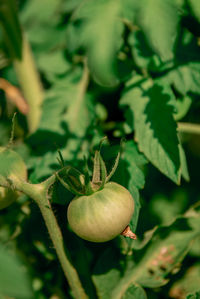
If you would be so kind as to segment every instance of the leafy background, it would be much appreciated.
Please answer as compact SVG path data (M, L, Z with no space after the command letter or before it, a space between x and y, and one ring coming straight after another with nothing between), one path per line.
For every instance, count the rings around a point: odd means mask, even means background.
M102 153L110 168L119 150L120 138L125 137L126 141L118 170L113 179L128 188L135 200L136 210L130 225L138 236L138 241L131 241L120 237L104 244L94 244L81 240L73 234L67 224L66 215L67 205L73 196L57 183L52 198L53 207L72 257L89 298L115 299L142 298L200 298L199 284L200 276L199 255L200 238L199 185L200 147L199 128L195 133L184 132L184 123L200 123L200 3L196 0L144 0L140 1L126 0L67 0L27 0L17 2L20 22L24 33L31 46L44 91L44 99L41 109L41 118L36 130L30 134L26 116L19 111L16 120L14 149L20 153L29 168L29 180L34 184L46 178L59 168L57 158L59 148L67 164L82 167L84 155L91 156L102 137L108 136L110 143L103 146ZM16 203L0 212L0 262L0 298L70 298L72 295L64 277L39 211L32 200L22 195ZM0 145L6 145L9 140L13 112L18 110L15 106L6 96L5 92L1 91L0 112ZM2 21L0 34L1 53L0 58L1 76L13 85L20 87L19 81L12 63L13 58L6 47ZM0 1L0 10L4 3Z

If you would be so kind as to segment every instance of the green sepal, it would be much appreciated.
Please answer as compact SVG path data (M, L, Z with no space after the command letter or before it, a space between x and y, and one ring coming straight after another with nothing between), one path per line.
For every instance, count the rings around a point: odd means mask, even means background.
M94 193L90 179L89 170L87 160L85 156L84 158L84 168L85 184L85 193L86 195L90 195L90 194Z
M94 159L93 174L92 179L92 183L99 183L100 181L100 174L101 176L100 167L100 155L99 151L96 151L95 154Z
M82 193L84 193L85 189L85 178L83 174L76 169L71 167L67 171L67 175L69 180L72 185Z
M80 193L72 186L69 185L71 184L66 183L63 179L59 177L58 173L56 173L56 176L57 178L64 187L71 192L76 195L84 195Z
M57 159L59 163L62 168L65 166L64 160L62 154L60 150L58 150L59 157L57 157Z
M103 189L106 182L107 176L107 172L105 164L100 154L99 153L100 167L101 178L101 182L100 186L98 190L99 190Z
M118 153L113 166L109 174L106 179L106 182L108 182L114 174L118 166L120 157L121 155L121 153L123 149L123 147L125 140L126 139L122 138L120 144L120 151Z
M102 145L104 141L108 140L107 136L105 136L100 140L99 147L98 151L100 152Z
M85 179L83 174L81 173L76 169L70 166L67 166L60 170L56 175L59 180L63 186L69 190L71 192L77 195L83 195L85 192L85 188L84 183Z
M120 152L118 153L113 166L109 174L106 179L106 182L108 182L111 178L115 172L117 168L119 161L121 153Z
M92 183L96 184L100 183L102 179L101 180L102 173L101 175L102 169L102 165L101 167L102 161L101 161L102 159L100 155L101 148L104 141L107 140L107 136L105 136L101 139L98 150L95 151L94 162L93 172Z

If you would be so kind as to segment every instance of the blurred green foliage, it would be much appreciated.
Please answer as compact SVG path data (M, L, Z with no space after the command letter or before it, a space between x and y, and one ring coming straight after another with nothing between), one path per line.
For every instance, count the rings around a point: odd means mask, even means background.
M130 225L138 237L137 242L120 237L103 244L93 244L80 239L69 229L66 216L67 206L73 196L59 182L54 185L51 199L54 211L73 261L89 298L111 299L148 298L200 299L199 284L200 231L199 190L200 142L199 134L186 134L177 130L177 121L200 124L200 3L196 0L67 0L17 0L19 20L23 31L31 45L45 94L40 122L36 131L29 135L26 117L4 91L0 91L0 146L6 146L10 137L12 114L17 111L14 148L24 159L29 171L29 180L33 183L38 183L59 169L58 148L62 153L66 165L82 168L84 155L91 157L103 136L107 135L111 144L106 143L102 148L102 155L111 169L122 137L126 139L119 166L112 179L129 189L135 200L136 209ZM29 197L22 195L13 205L0 212L0 298L39 299L71 298L72 294L66 282L50 239L38 209ZM0 19L0 77L20 88L12 63L13 58L20 57L21 35L15 8L6 20ZM0 16L5 13L5 1L0 0Z

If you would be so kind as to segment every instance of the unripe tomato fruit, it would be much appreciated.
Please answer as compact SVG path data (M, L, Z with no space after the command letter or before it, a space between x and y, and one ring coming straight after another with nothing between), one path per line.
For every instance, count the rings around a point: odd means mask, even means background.
M67 215L70 226L75 233L82 238L89 241L96 242L105 242L110 240L114 238L120 234L126 227L129 223L131 218L134 211L134 201L130 193L127 189L122 186L114 182L110 182L106 183L103 189L99 191L97 191L90 195L76 196L70 203L68 207Z
M18 198L19 194L19 192L15 191L12 190L8 188L0 187L0 210L1 210L8 207L9 206Z
M19 178L23 180L27 180L27 169L25 164L19 154L8 148L2 147L0 147L0 172L1 180L5 180L5 184L9 178L10 175L15 175ZM12 202L16 200L20 193L16 191L14 191L9 188L0 187L0 209L2 209L8 207Z

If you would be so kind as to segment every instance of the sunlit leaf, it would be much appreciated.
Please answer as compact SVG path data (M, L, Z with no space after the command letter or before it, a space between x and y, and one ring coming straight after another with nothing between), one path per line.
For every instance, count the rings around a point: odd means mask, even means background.
M173 118L173 107L169 104L172 95L161 86L157 84L150 88L142 86L140 80L135 80L135 83L129 85L125 91L120 104L129 108L132 114L132 124L135 131L135 139L137 142L139 148L151 162L153 164L163 173L175 182L179 184L180 178L180 163L177 132L176 131L176 124Z

